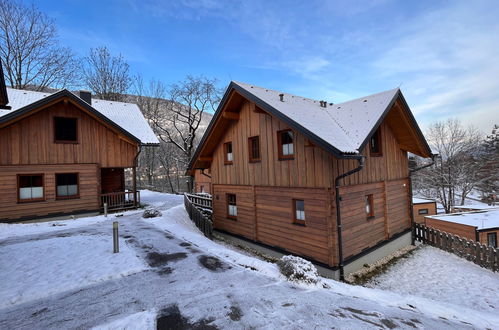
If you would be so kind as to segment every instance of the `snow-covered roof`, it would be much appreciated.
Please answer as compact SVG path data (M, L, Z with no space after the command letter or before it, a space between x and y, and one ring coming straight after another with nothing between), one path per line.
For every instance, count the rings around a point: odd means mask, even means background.
M314 134L343 153L359 153L363 143L372 131L383 114L399 92L398 88L363 97L346 102L336 104L328 103L326 107L321 106L320 101L280 92L239 82L232 82L258 98ZM280 94L283 94L283 101L280 101Z
M435 201L434 200L418 198L414 197L413 200L413 204L420 204L431 203L435 203Z
M486 204L482 203L482 204L475 203L477 204L473 204L458 206L454 206L454 209L461 210L461 209L468 210L485 210L498 208L499 206L490 206Z
M499 207L487 210L457 213L442 215L435 215L429 216L429 218L451 222L466 225L477 227L477 229L482 230L494 228L499 228Z
M120 102L92 99L91 107L93 108L120 127L141 141L142 144L158 144L159 142L156 136L147 122L139 108L136 104ZM22 90L7 88L10 110L0 110L0 117L11 113L35 102L44 99L54 93L50 93Z

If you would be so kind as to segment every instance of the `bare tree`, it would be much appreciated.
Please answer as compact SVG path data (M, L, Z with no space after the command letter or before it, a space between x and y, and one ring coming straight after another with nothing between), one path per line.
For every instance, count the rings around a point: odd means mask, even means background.
M183 81L172 85L169 91L169 101L165 110L159 109L164 114L156 113L151 117L159 137L163 142L174 146L179 152L179 156L177 160L180 171L185 171L188 163L192 156L198 142L198 134L204 111L214 111L220 100L221 92L216 86L216 80L212 80L202 77L195 77L189 76ZM188 176L188 190L192 190L192 179Z
M121 101L126 97L125 94L131 86L132 80L129 71L129 65L125 60L122 55L112 56L107 47L92 48L88 56L84 60L83 72L84 80L89 89L97 96L102 99L114 101Z
M0 0L0 56L4 71L4 75L7 81L12 87L20 89L32 88L38 90L42 90L47 87L64 87L74 85L77 78L78 62L70 49L59 45L55 23L46 15L38 10L34 5L26 6L19 2L6 0Z
M416 183L415 186L425 197L437 198L444 208L446 213L450 213L458 198L462 206L467 196L476 186L480 181L478 174L483 165L480 159L480 153L481 137L478 131L472 127L464 128L458 120L454 119L450 119L445 122L437 122L430 127L426 135L429 143L434 151L438 152L439 157L436 161L435 166L428 168L416 173L415 178Z

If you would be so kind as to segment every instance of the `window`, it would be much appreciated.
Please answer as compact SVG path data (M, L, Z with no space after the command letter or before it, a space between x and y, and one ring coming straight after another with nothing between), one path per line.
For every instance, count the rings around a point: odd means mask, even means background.
M378 128L378 129L371 138L369 148L370 146L370 155L373 156L382 156L381 139L380 128Z
M205 190L204 185L201 185L200 187L200 191L201 193L205 193Z
M279 158L280 160L287 159L293 159L294 155L293 136L293 132L290 130L285 130L281 131L278 131Z
M304 224L305 220L305 213L304 204L304 200L293 199L294 218L294 222L298 224Z
M418 212L419 215L427 214L429 213L428 209L419 209Z
M250 162L257 162L261 160L260 155L260 149L259 136L254 136L256 137L251 137L248 139L249 159Z
M77 132L77 118L54 117L54 129L55 135L54 139L56 143L78 143Z
M233 164L233 154L232 143L230 142L228 142L224 144L224 149L225 159L224 163L227 165Z
M227 194L227 202L228 208L227 217L230 218L235 219L237 216L237 212L236 195L234 194Z
M18 188L19 194L18 196L19 202L23 202L38 201L44 200L44 178L42 174L38 174L34 175L18 175Z
M487 245L494 248L497 248L497 233L487 233Z
M58 199L75 198L79 197L78 184L78 173L69 173L67 174L56 174L56 196Z
M371 218L374 217L374 210L373 199L373 195L371 194L365 196L365 209L367 217L367 218Z

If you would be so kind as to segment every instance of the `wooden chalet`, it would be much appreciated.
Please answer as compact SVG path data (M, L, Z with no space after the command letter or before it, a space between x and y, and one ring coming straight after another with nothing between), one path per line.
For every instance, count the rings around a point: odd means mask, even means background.
M411 213L411 196L408 162L408 151L426 158L431 156L431 152L400 90L395 89L339 104L311 99L237 82L231 82L189 166L188 173L193 176L196 170L210 170L213 199L213 220L215 229L269 247L302 256L339 272L339 277L343 277L347 265L372 259L359 259L383 247L387 250L388 244L402 238L410 245Z
M137 157L143 145L157 145L158 141L136 104L93 100L89 92L82 92L78 96L67 90L62 90L55 93L44 93L6 88L2 78L0 89L0 221L9 222L67 214L74 214L101 211L105 202L110 210L136 207L140 199L139 193L136 188L135 169L137 165ZM125 189L125 169L131 169L133 185L130 190Z

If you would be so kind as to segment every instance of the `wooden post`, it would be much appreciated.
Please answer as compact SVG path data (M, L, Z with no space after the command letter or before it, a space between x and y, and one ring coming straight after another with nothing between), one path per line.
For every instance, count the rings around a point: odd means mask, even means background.
M108 211L108 204L106 201L103 206L104 208L104 213L105 217L107 217Z
M116 221L114 222L113 223L113 253L119 253L119 245L118 228L118 222Z
M134 208L137 208L137 191L136 174L136 166L133 166L132 169L132 186L133 194L134 198L133 203Z

